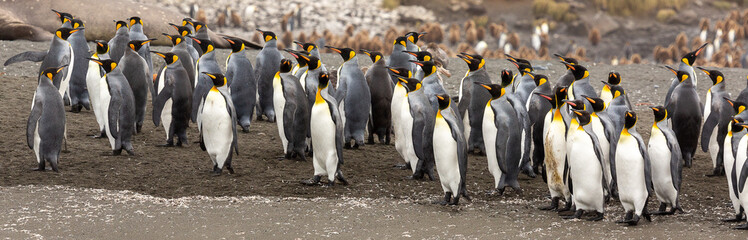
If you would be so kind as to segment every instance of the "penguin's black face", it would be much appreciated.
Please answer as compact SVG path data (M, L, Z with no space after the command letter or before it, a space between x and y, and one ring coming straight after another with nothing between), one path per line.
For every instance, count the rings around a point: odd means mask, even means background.
M196 32L201 31L199 30L204 29L206 28L206 24L202 22L198 21L194 21L193 24L194 27Z
M269 31L265 31L258 29L255 30L259 32L263 35L263 38L265 42L269 42L275 40L277 40L277 36L273 32Z
M635 112L633 111L626 111L625 116L624 123L625 121L624 127L627 129L633 128L637 121L637 116Z
M542 86L542 85L547 83L548 81L548 77L544 75L540 74L538 75L533 75L533 79L537 87L538 86Z
M184 18L183 18L182 22L182 26L185 26L189 24L190 25L194 27L194 20L192 18L188 17Z
M731 105L734 111L734 114L732 115L736 115L742 113L746 108L746 104L738 101L734 101L726 97L723 97L727 103L728 102Z
M322 64L321 60L318 58L313 56L300 54L302 55L298 55L302 58L307 61L308 66L308 70L315 70L319 68Z
M667 114L667 109L660 105L661 106L649 107L653 110L654 118L655 123L659 122L667 118L668 112Z
M78 28L74 29L68 28L60 28L56 30L55 35L59 38L65 40L67 40L70 35L78 31L84 29L82 28Z
M510 59L515 62L519 63L523 63L531 67L532 67L532 65L528 60L519 58L516 58L510 55L506 54L504 55L509 59Z
M418 61L430 61L434 58L432 56L429 52L425 51L415 52L406 51L402 51L416 57Z
M390 72L398 76L406 78L411 78L412 76L412 74L410 70L403 68L393 68L387 67Z
M585 105L583 100L579 99L571 100L570 100L567 99L562 101L567 104L574 110L586 110L586 105Z
M514 75L512 71L508 69L504 69L501 73L501 85L504 87L509 86L512 82Z
M556 108L560 107L563 103L563 100L567 98L567 93L568 95L567 88L563 87L557 87L554 92L555 92L555 98L554 102L557 104Z
M179 36L185 37L191 34L192 33L190 29L189 28L185 26L180 26L172 23L168 23L174 28L175 28Z
M356 55L355 51L353 49L349 48L338 48L330 46L325 46L328 48L340 54L344 61L348 61L355 57Z
M177 62L179 58L178 57L176 54L169 52L163 52L151 51L151 53L153 53L159 56L164 59L167 65L173 64L173 63Z
M621 96L625 94L624 88L619 85L609 85L611 93L614 99L619 98L617 97Z
M442 110L443 110L449 107L450 105L451 100L449 96L446 94L439 94L435 96L438 98L439 109Z
M692 66L696 59L704 48L706 47L707 43L705 43L697 49L684 55L681 60L681 61L689 66Z
M411 63L412 62L418 66L422 67L421 68L424 72L424 77L430 76L432 74L436 72L437 68L434 62L430 61L412 61L411 59Z
M488 90L491 95L492 99L497 99L501 97L505 94L505 89L499 85L497 84L487 84L476 82L474 83Z
M294 41L297 45L305 51L310 52L317 48L316 44L312 43L303 43L298 41Z
M559 54L554 54L554 56L559 58L562 62L566 62L570 64L571 65L579 65L578 60L574 58L569 57L565 57ZM567 65L567 70L569 70L568 66Z
M214 87L221 87L225 85L226 83L226 79L224 75L220 73L209 73L203 72L203 74L204 74L211 78L213 83Z
M743 121L743 119L739 117L734 117L731 122L732 127L731 130L733 132L738 132L742 131L745 127L742 125L741 124Z
M724 82L724 77L723 73L717 70L711 70L705 69L701 67L696 67L701 70L708 75L711 80L712 80L714 86L715 85L721 83L723 80Z
M70 21L73 29L78 28L85 27L85 25L81 19L77 19L74 18L70 19Z
M590 113L586 111L577 109L572 109L573 113L574 113L578 123L580 126L584 126L590 123L591 117L590 118Z
M402 37L397 37L394 41L393 45L396 46L400 45L404 47L406 46L407 37L401 36Z
M399 77L398 80L400 83L400 84L406 88L407 92L412 92L420 89L422 85L421 86L421 82L417 79L411 78L407 78Z
M512 58L507 58L508 61L517 67L518 70L521 75L523 76L526 74L531 74L533 70L531 65L527 63L517 61Z
M676 72L676 75L679 81L682 82L688 79L689 78L689 74L687 72L683 71L680 71Z
M608 84L613 85L619 85L621 81L620 73L613 71L609 73L608 82Z
M95 62L100 65L104 69L106 73L110 73L112 71L116 68L118 64L114 61L110 59L102 60L101 60L89 58L87 59Z
M229 37L223 37L230 45L233 53L236 53L241 51L244 50L245 46L242 40L237 38Z
M48 68L43 71L42 70L41 76L47 77L50 81L53 81L56 75L63 69L69 65L65 65L58 68Z
M129 47L133 50L137 52L141 47L155 39L149 39L147 40L131 40L128 44Z
M95 41L96 45L96 50L97 54L104 54L108 52L109 51L109 47L108 42L101 40L97 40Z
M469 71L476 71L482 68L485 64L485 60L480 55L476 55L458 54L457 56L459 57L466 62L469 68Z
M360 50L360 51L368 55L372 61L373 63L377 63L379 60L383 59L383 57L382 53L375 51L370 51L363 49Z
M289 60L284 58L284 59L281 60L279 71L281 73L287 73L291 71L293 67L293 63Z
M589 75L589 71L584 67L580 65L573 65L567 62L561 62L564 63L567 67L570 71L571 71L575 78L575 80L579 80L587 78Z
M318 78L318 89L321 90L327 87L329 83L329 76L327 73L323 72L320 72Z
M408 41L414 43L414 44L418 42L420 37L428 33L424 32L420 32L422 33L414 32L410 32L405 35L405 36Z
M58 17L62 24L63 24L73 18L73 17L71 14L63 12L61 12L57 11L53 9L50 11L53 11Z
M193 37L190 38L201 46L200 47L203 53L204 54L208 53L214 50L213 42L207 39L200 39Z
M581 96L586 99L591 105L594 112L600 112L604 110L605 108L604 100L601 99L596 97L592 97L584 95Z
M143 25L143 23L140 17L136 16L135 16L128 18L129 22L129 27L133 27L131 26L138 24Z
M116 21L115 23L115 27L116 25L115 31L118 30L123 27L127 28L127 22L123 21Z
M291 55L292 55L300 67L304 67L308 64L305 58L300 57L301 53L302 54L308 55L308 53L304 51L305 52L300 52L289 49L285 49L283 50L287 52Z

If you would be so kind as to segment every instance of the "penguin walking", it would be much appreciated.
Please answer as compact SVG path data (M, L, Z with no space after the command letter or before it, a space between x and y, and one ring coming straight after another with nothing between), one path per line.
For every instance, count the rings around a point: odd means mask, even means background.
M458 109L463 121L464 135L466 136L468 145L468 152L474 152L477 148L479 155L486 152L482 133L482 123L486 105L491 98L490 94L484 90L479 90L480 86L474 83L491 84L490 77L484 67L485 61L482 56L476 55L467 55L461 54L457 56L466 62L469 68L465 78L461 80L458 103Z
M118 67L117 63L110 59L103 60L89 59L97 63L102 66L106 73L101 79L100 84L100 89L101 111L106 114L105 123L105 130L111 146L113 155L120 155L123 149L130 155L135 155L131 141L132 137L136 130L135 127L136 118L135 113L135 101L133 93L128 81L122 71L122 67Z
M567 134L567 142L566 147L568 153L574 153L568 155L569 170L568 173L571 180L571 186L572 198L576 211L574 215L565 217L567 219L571 219L580 218L585 211L595 211L595 216L586 220L595 221L602 220L604 216L605 194L607 191L607 181L603 172L603 163L604 159L597 136L592 128L590 112L574 109L573 112L574 117L571 121L570 127Z
M565 176L567 161L566 136L567 126L562 113L566 109L566 105L564 101L567 93L566 88L560 87L554 88L554 95L547 95L540 93L535 93L550 102L552 108L545 116L543 134L543 142L545 159L544 160L544 177L550 192L551 198L551 205L539 208L542 210L554 210L565 211L571 209L571 194L568 187L565 182ZM562 198L567 203L563 209L559 209L559 202Z
M328 94L324 89L329 87L329 76L325 73L319 73L318 78L318 87L315 94L315 101L311 108L311 116L310 120L313 155L314 176L310 179L302 181L301 183L309 186L318 184L323 175L328 177L328 186L333 186L336 179L345 185L348 184L343 175L340 167L343 163L342 147L343 143L343 126L335 98Z
M273 81L273 96L274 112L279 113L276 117L276 123L286 159L290 159L297 156L305 162L306 138L309 123L306 118L308 110L305 91L302 88L298 78L291 73L292 67L291 61L287 59L283 59L280 64L280 68Z
M98 126L99 133L93 136L96 138L106 137L105 128L104 119L107 114L100 111L100 81L104 73L99 64L91 60L87 60L89 64L86 75L86 87L89 94L89 98L90 104L95 116ZM90 57L98 60L109 59L109 47L107 41L96 40L96 52Z
M189 124L191 113L192 90L187 73L176 55L172 53L152 52L165 60L165 66L158 72L156 84L157 93L153 98L153 111L152 116L154 124L157 128L163 122L164 131L166 135L166 147L174 146L174 135L178 136L176 146L180 146L188 144L187 136L186 132Z
M339 53L344 60L343 64L338 72L338 87L336 91L336 98L338 102L344 128L344 148L358 148L364 145L364 137L370 109L371 109L371 93L364 74L361 70L359 66L355 50L348 48L338 48L326 46L334 51ZM351 147L350 141L356 141Z
M68 41L71 47L71 63L69 88L66 89L71 107L71 112L78 113L83 108L90 110L90 105L89 94L86 87L86 76L89 64L87 58L90 50L85 37L85 25L81 19L73 18L69 20L73 29L80 29L69 36Z
M731 201L734 210L735 216L734 218L723 219L722 222L740 222L744 220L744 209L739 198L740 194L737 190L738 188L736 162L736 155L738 151L743 151L738 149L738 146L743 136L746 136L746 129L736 124L742 122L742 118L737 116L730 122L729 130L723 142L724 147L725 149L723 158L728 186L729 197Z
M695 63L696 59L707 45L709 43L706 43L693 51L685 54L681 59L681 61L678 66L678 71L684 71L688 76L691 83L695 88L698 84L697 77L693 68L693 64ZM674 78L667 92L664 104L667 107L672 98L673 93L682 80L677 78Z
M233 153L239 154L237 140L236 123L236 114L229 94L227 93L228 89L226 77L219 73L202 73L206 75L211 79L214 85L209 92L205 94L201 100L200 109L201 115L206 116L204 120L200 121L200 146L202 150L207 152L211 159L213 164L213 174L220 175L224 165L230 174L234 174L232 163Z
M248 133L250 127L257 99L257 85L255 72L249 59L247 59L244 42L237 38L223 37L228 41L231 46L232 50L227 60L226 75L231 93L232 98L237 114L237 124L241 127L243 132Z
M360 50L369 56L373 63L371 67L366 72L365 76L371 96L371 110L369 124L369 135L368 144L374 144L374 134L376 134L380 143L387 145L390 143L391 117L391 105L393 93L390 76L388 69L382 54L378 52L365 50Z
M115 36L110 39L108 43L110 47L110 57L113 61L118 62L124 56L125 52L128 48L128 44L130 40L129 31L127 22L123 21L116 21L115 24L116 28L115 29Z
M655 194L660 204L658 211L653 213L654 215L674 214L676 210L683 211L680 206L679 197L682 175L681 151L674 133L667 124L667 110L662 106L650 107L653 110L655 123L653 124L648 145L648 152L650 160L652 175L652 182ZM672 207L670 211L665 211L668 204Z
M144 121L147 104L148 94L153 92L153 82L145 59L140 56L137 51L155 38L143 41L139 40L130 40L129 45L130 49L127 50L119 63L120 67L127 80L134 95L135 103L136 125L136 133L140 133Z
M449 96L445 94L437 95L439 107L435 117L433 136L434 158L436 167L440 180L442 188L445 194L443 201L436 202L437 204L446 205L458 205L460 196L462 196L469 200L471 198L467 195L466 184L467 160L467 145L463 133L460 128L461 121L450 106L452 101Z
M720 140L724 139L727 133L727 129L733 116L733 111L732 107L724 98L729 96L725 89L724 76L719 70L708 70L700 67L696 67L708 75L713 83L712 87L707 91L703 111L703 123L701 133L701 148L704 153L708 151L712 160L713 169L712 173L706 176L720 176L726 174L724 167L722 158L725 149Z
M626 111L624 128L621 132L616 147L616 154L611 156L611 162L615 171L613 176L616 180L620 200L626 213L625 218L616 222L618 223L626 223L630 225L637 225L641 216L643 216L649 221L651 221L647 208L647 200L652 191L651 165L648 153L641 136L636 130L637 115L632 111Z
M215 57L215 54L213 44L210 40L202 39L192 38L192 42L198 44L203 54L198 59L196 63L195 74L195 78L193 84L194 88L192 92L192 103L191 107L192 109L191 120L200 126L200 108L201 100L205 94L207 94L214 85L212 79L207 75L198 73L206 72L211 73L221 73L222 71ZM227 85L230 86L231 82L227 78ZM189 56L184 56L190 59ZM186 45L188 43L181 43ZM200 131L199 127L197 131Z
M136 40L145 41L150 39L145 35L143 27L143 22L141 18L137 16L129 17L129 34L130 40ZM138 54L147 62L149 76L151 76L153 72L153 64L150 51L150 43L146 43L145 45L138 50Z
M197 83L198 73L197 66L199 63L199 59L197 62L193 60L189 51L190 46L188 46L183 37L179 35L170 35L165 33L161 33L172 41L173 46L170 52L176 54L180 60L183 66L187 72L190 79L190 82L194 89Z
M617 142L615 126L608 113L604 111L605 109L605 103L602 99L583 95L582 97L588 101L592 107L592 111L590 114L590 124L594 133L597 137L602 152L603 166L603 172L606 180L606 184L608 192L606 192L606 199L617 196L613 178L611 172L614 171L611 167L610 158L611 143Z
M257 54L255 63L256 65L254 69L257 80L257 92L259 96L259 104L257 107L257 119L261 120L264 115L269 121L274 123L276 114L273 109L273 91L272 84L274 76L278 71L282 57L277 47L277 37L273 32L256 29L261 33L262 33L265 44L262 50Z
M64 140L65 130L65 111L63 102L52 82L56 76L65 66L57 68L48 68L42 72L36 91L28 121L26 130L27 143L30 149L33 149L39 166L34 171L45 171L47 162L50 164L53 171L58 172L59 157Z
M682 151L683 158L686 167L691 167L693 157L697 148L698 141L702 120L701 102L695 88L695 86L689 78L689 74L684 71L677 71L669 67L667 68L676 74L681 83L676 86L673 91L669 102L665 106L668 112L672 114L670 118L673 130L677 138Z
M407 92L402 101L400 109L400 124L398 125L401 142L396 142L396 148L406 162L406 167L410 167L413 174L411 179L423 179L424 175L428 175L430 180L434 179L433 171L434 165L433 154L427 153L427 146L430 145L427 141L428 129L434 124L432 119L435 117L435 112L431 111L431 105L419 80L412 78L405 78L399 77L399 86L405 88Z

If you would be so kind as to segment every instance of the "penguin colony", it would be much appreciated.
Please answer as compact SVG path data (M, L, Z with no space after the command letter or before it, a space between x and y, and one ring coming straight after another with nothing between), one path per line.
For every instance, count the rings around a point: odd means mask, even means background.
M583 218L600 221L604 216L606 202L618 199L627 213L618 222L635 226L642 217L650 221L650 214L672 214L683 211L679 201L683 166L690 167L700 138L702 151L710 153L713 169L709 176L726 176L735 217L724 221L743 222L748 204L748 116L745 91L733 101L725 91L725 76L718 70L693 66L707 44L683 55L677 68L666 67L674 76L664 104L650 108L655 120L647 143L638 132L637 114L633 111L619 73L611 71L600 92L591 87L589 71L575 58L556 55L567 70L553 82L548 76L535 73L531 61L506 54L507 58L517 69L503 69L499 80L491 80L482 55L462 53L457 56L469 66L456 96L448 95L431 52L421 50L417 44L427 33L411 32L395 38L389 58L380 52L324 45L345 61L335 75L331 75L320 59L320 47L312 43L295 42L300 50L284 49L296 60L284 59L277 47L277 37L273 32L259 30L265 43L253 65L244 52L251 44L237 37L223 37L232 46L225 72L218 63L204 23L186 17L181 25L171 24L178 34L164 34L174 44L170 52L149 51L149 42L155 39L143 35L143 22L137 17L115 22L116 36L109 41L96 40L96 50L89 56L87 45L75 44L85 27L82 21L69 14L53 10L63 25L56 32L49 50L43 54L26 52L13 57L6 64L28 60L42 62L27 125L27 144L34 151L39 171L60 170L60 152L66 147L65 98L74 113L88 108L94 111L99 132L95 137L108 139L113 155L136 154L131 142L141 130L150 93L153 124L165 128L165 147L189 145L187 133L191 121L197 125L199 146L210 158L214 174L220 175L224 169L233 175L232 158L240 153L236 130L249 131L252 119L276 122L286 159L313 160L313 175L300 183L311 186L320 185L349 184L343 173L343 148L360 148L373 143L375 134L381 144L389 144L393 134L395 148L404 161L396 167L409 170L410 178L435 180L437 175L445 195L434 203L457 205L461 197L470 200L467 188L467 154L485 155L494 182L493 193L503 194L507 188L521 192L517 177L521 173L533 178L539 174L548 187L551 202L539 209L557 211L565 219ZM712 83L702 106L696 87L698 75L705 75ZM364 53L373 64L365 73L359 66L359 53ZM650 212L647 207L649 197L655 197L660 204L656 211ZM164 59L164 66L152 66L152 54ZM748 229L748 224L741 224L738 229ZM75 60L85 55L85 62ZM365 141L366 128L370 137Z

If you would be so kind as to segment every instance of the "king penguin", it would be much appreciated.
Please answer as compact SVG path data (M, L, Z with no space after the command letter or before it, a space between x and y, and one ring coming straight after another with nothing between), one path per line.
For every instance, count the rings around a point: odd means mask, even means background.
M367 70L365 76L371 96L371 108L369 124L369 135L368 144L374 144L374 135L376 134L380 143L389 145L390 141L391 119L391 104L393 95L392 82L384 57L380 52L366 50L362 49L361 51L369 56L374 64Z
M648 198L651 194L652 190L651 166L646 147L642 138L636 130L637 115L632 110L625 113L624 127L620 134L616 147L616 154L611 155L611 162L615 171L613 176L616 180L619 195L619 199L623 206L626 213L625 218L616 222L619 223L626 223L630 225L637 225L641 216L643 216L649 221L651 221L649 214L646 207Z
M254 68L258 86L257 90L259 97L259 105L257 105L257 119L261 121L263 114L271 122L275 122L275 114L273 108L273 93L272 84L274 76L278 71L282 57L277 47L277 37L273 32L257 29L263 36L265 44L262 50L257 54Z
M297 156L305 162L306 138L309 123L306 118L308 110L307 104L306 95L298 79L291 73L292 67L291 61L287 59L282 59L280 65L279 71L275 76L273 82L273 96L274 112L279 113L276 117L276 122L286 160Z
M41 78L38 84L27 124L26 134L28 147L34 151L38 164L38 168L34 171L45 171L47 162L50 164L53 171L58 172L59 157L64 140L65 130L65 111L62 99L53 84L55 77L65 66L57 68L50 68L42 71Z
M725 174L725 171L722 158L724 149L719 139L724 139L727 133L727 129L733 116L733 108L724 98L729 96L725 88L724 75L719 70L709 70L699 67L697 67L709 76L713 84L711 88L707 91L703 111L703 124L701 132L701 148L704 153L708 151L712 160L713 169L712 173L706 176L720 176Z
M144 32L144 27L143 22L141 18L137 16L129 17L129 36L131 40L138 40L145 41L149 39ZM151 76L153 72L153 64L150 51L150 43L146 43L145 45L138 50L138 54L147 62L149 76Z
M132 90L125 76L122 72L122 68L118 67L117 63L110 59L104 60L98 60L89 58L103 67L106 73L101 79L100 84L100 89L101 111L107 115L104 119L106 125L105 130L111 146L113 155L120 155L123 149L130 155L135 155L131 141L133 133L135 133L135 102Z
M735 154L735 159L734 168L731 174L734 181L732 191L734 191L740 203L742 211L739 211L745 216L745 207L748 206L748 190L745 188L748 181L748 150L748 135L744 134L738 142ZM744 230L748 229L748 223L747 223L736 226L735 229L739 229ZM748 124L744 122L733 124L744 129L748 128Z
M568 98L571 100L580 99L584 99L582 95L588 96L597 97L597 93L592 86L589 81L589 72L586 67L579 65L572 65L566 62L563 62L572 72L575 80L571 84L568 89ZM587 103L585 103L586 109L590 109L592 107Z
M309 55L309 53L305 51L296 51L289 49L284 49L284 51L288 52L296 61L296 63L292 69L291 72L296 77L300 79L302 87L305 88L305 83L303 79L302 80L302 75L305 73L308 68L308 64L305 59L299 55L304 54Z
M513 64L518 68L519 73L518 80L513 81L516 86L513 91L516 96L521 100L524 106L528 101L532 92L537 86L534 80L533 73L532 75L533 70L532 66L528 63L518 62L511 58L507 58L508 61Z
M232 163L233 153L239 154L237 140L236 123L236 114L228 90L227 81L224 75L217 73L208 73L202 72L212 80L213 84L209 92L205 94L201 100L200 109L201 115L206 116L205 119L198 123L201 129L200 136L200 146L202 150L207 152L211 159L213 164L213 174L220 175L224 165L230 174L234 174Z
M178 35L182 37L182 40L185 44L184 48L186 49L189 54L191 58L193 63L197 61L200 56L200 55L197 50L193 44L193 42L190 36L192 33L188 27L184 26L179 26L175 24L171 23L168 23L177 31Z
M215 57L215 54L213 44L210 40L202 39L192 38L192 42L198 44L198 46L204 54L199 57L196 63L195 74L195 79L190 82L194 84L194 88L192 92L191 113L191 120L199 125L200 117L200 107L201 100L205 94L207 94L214 85L212 80L207 74L198 74L203 72L214 73L221 73L222 71ZM231 84L227 76L227 87ZM184 42L182 44L186 45L188 43ZM189 60L190 60L189 56L185 56Z
M676 86L673 91L669 102L665 106L668 112L671 116L670 118L673 130L677 138L682 151L683 158L686 167L691 167L693 157L697 148L702 120L702 106L694 84L690 80L689 74L684 71L678 71L668 67L677 77L681 83Z
M450 107L451 103L451 98L445 94L437 95L439 107L435 117L433 136L434 154L435 164L442 188L445 194L444 199L435 203L443 205L458 205L460 196L462 196L469 200L471 198L467 195L466 184L467 160L468 161L466 140L460 128L461 121L455 113L454 109Z
M191 85L194 88L197 82L197 77L199 76L197 70L197 63L192 58L189 52L190 45L188 46L183 37L179 35L170 35L165 33L161 33L172 41L173 46L170 52L176 54L182 63L182 67L183 66L187 72Z
M551 197L551 205L539 208L542 210L571 210L571 196L569 189L564 180L567 162L566 136L567 126L562 113L566 108L565 100L567 93L566 88L560 87L555 87L553 95L547 95L540 93L534 93L548 100L553 108L545 115L543 134L544 157L543 168L544 177L548 187ZM565 208L559 209L559 202L562 198L566 203Z
M406 162L406 168L409 167L412 171L411 179L423 179L424 175L428 175L430 180L434 179L433 171L434 165L433 154L427 152L426 146L431 144L427 142L427 126L433 126L433 119L436 113L431 110L431 105L419 80L412 78L405 78L399 77L399 83L400 87L404 87L407 92L401 104L400 111L400 118L401 124L399 124L400 144L396 143L396 148Z
M110 47L110 56L113 61L118 62L124 56L125 52L128 48L128 44L130 40L129 31L127 22L121 21L116 21L115 24L116 28L115 29L115 36L107 43Z
M417 68L414 64L409 61L415 60L415 57L410 54L403 52L407 50L406 45L407 38L403 36L395 39L393 43L393 49L390 55L389 60L389 67L394 68L404 68L409 70L412 72L416 72Z
M735 216L734 218L723 219L722 222L740 222L744 220L744 209L739 198L740 194L737 190L738 182L737 183L736 155L739 150L738 146L743 136L746 135L746 129L736 124L742 122L742 118L737 116L731 120L729 130L723 143L725 149L723 158L726 174L729 195L733 208Z
M531 128L529 135L532 137L532 166L535 174L540 173L540 167L544 159L543 132L546 114L552 109L550 102L535 93L540 93L549 96L553 94L553 90L547 76L539 74L533 76L534 81L537 86L532 92L526 105L529 121ZM511 72L502 72L502 86L509 86L511 89L511 82L504 83L504 79L509 79L511 76Z
M678 67L678 71L682 71L686 72L689 77L691 83L695 88L698 84L697 77L693 68L693 64L695 63L696 59L700 54L704 48L709 44L705 43L694 51L687 53L682 57ZM672 95L675 89L679 84L683 80L674 78L668 91L666 95L665 102L665 106L667 107L672 97Z
M603 219L605 202L605 192L607 192L607 181L603 172L603 156L597 136L592 128L590 112L574 109L570 127L567 133L567 142L566 147L568 153L574 153L568 155L569 168L568 173L571 183L572 198L576 210L575 215L564 217L566 219L580 218L585 211L595 211L595 216L589 219L591 221L598 221Z
M79 112L83 108L90 110L90 105L89 94L86 85L86 76L88 69L88 62L87 58L90 50L86 40L83 20L75 18L76 19L69 19L73 29L80 29L69 36L68 41L71 47L70 81L68 91L67 93L71 107L71 112Z
M414 169L415 166L410 166L410 158L407 157L405 152L409 143L406 138L411 135L406 133L406 130L412 129L413 121L402 121L403 117L412 117L410 109L403 110L404 106L409 106L407 97L410 89L415 90L416 83L411 83L412 86L409 89L406 85L409 81L404 81L398 80L398 81L394 88L390 107L393 132L397 136L405 136L403 137L395 137L395 147L401 157L405 160L405 164L399 164L394 166L403 169ZM389 73L398 76L398 78L408 79L411 77L398 75L402 70L399 70L387 67ZM421 84L419 80L417 84ZM408 116L404 116L407 112ZM402 71L407 71L404 68Z
M336 92L336 98L338 102L344 128L344 148L358 148L364 145L364 137L370 109L371 109L371 93L364 74L360 69L355 50L348 48L338 48L325 46L340 54L344 61L338 72L338 86ZM351 146L351 141L355 141L355 145Z
M152 77L150 74L147 63L138 53L139 49L154 39L149 39L144 41L140 40L131 40L128 45L130 49L127 50L119 63L121 69L127 80L134 95L135 103L136 125L136 133L140 133L144 121L147 104L148 94L153 92L153 84Z
M94 135L96 138L105 137L106 135L104 128L104 121L103 119L106 114L100 111L100 81L105 72L101 68L99 64L91 60L87 60L89 65L86 76L86 85L89 96L89 100L97 122L99 133ZM108 54L109 48L107 41L98 40L96 42L96 52L90 57L97 60L110 59Z
M481 89L481 87L475 83L491 84L491 80L485 68L485 60L480 55L469 55L461 54L457 56L467 63L469 69L460 84L458 107L459 114L462 118L463 126L468 145L468 151L473 152L477 149L479 154L485 154L485 147L482 134L482 122L486 104L490 101L491 97L489 92Z
M556 85L553 86L556 87L560 86L566 88L570 87L570 86L574 81L575 80L574 75L572 71L569 67L564 64L566 67L566 72L559 77L556 81ZM559 58L561 60L560 61L569 63L571 65L578 65L579 63L575 58L567 57L565 57L559 54L554 54L554 56Z
M156 90L158 93L153 98L153 111L152 116L154 124L156 127L163 122L164 131L166 135L166 144L162 146L174 146L174 135L178 136L176 146L180 146L188 144L187 136L186 132L189 124L191 113L192 90L187 73L178 58L174 53L170 53L152 52L164 59L165 65L158 73L156 83Z
M608 78L607 83L603 82L604 84L600 94L600 98L604 101L606 109L610 103L613 99L613 95L611 91L611 87L609 86L616 86L620 85L621 81L621 77L620 73L613 71L611 71L608 76ZM629 100L627 96L622 96L625 98L626 106L630 109L632 109L632 107Z
M613 142L617 142L616 131L615 126L609 115L605 110L605 103L602 99L583 95L582 97L588 101L592 107L592 111L590 114L590 124L592 127L593 131L597 137L602 151L603 165L603 172L607 181L606 184L608 192L606 192L606 199L617 196L616 190L614 184L613 185L614 180L611 173L612 171L610 161L610 147Z
M653 213L654 215L669 214L674 214L676 210L684 211L680 208L679 196L681 185L682 174L681 151L674 133L667 124L667 110L662 106L651 107L654 114L654 123L651 130L650 138L648 144L648 152L650 160L652 175L652 182L655 194L660 204L658 211ZM664 211L669 204L672 209L668 212Z
M253 69L251 61L247 58L244 43L240 39L225 37L226 41L231 45L232 51L227 59L226 75L227 79L230 83L231 96L236 110L238 124L246 134L249 131L257 99L257 85L255 73Z

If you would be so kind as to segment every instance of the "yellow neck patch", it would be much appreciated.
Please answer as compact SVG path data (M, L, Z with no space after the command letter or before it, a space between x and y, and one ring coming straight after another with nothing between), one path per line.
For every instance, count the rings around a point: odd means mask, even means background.
M216 88L218 87L212 86L212 89L211 87L210 91L214 92L218 92L220 91Z
M323 89L325 88L318 88L318 90L316 92L315 100L315 104L319 104L326 103L326 102L322 96L321 95L321 91L325 90Z
M621 133L622 136L631 136L627 128L624 128Z

